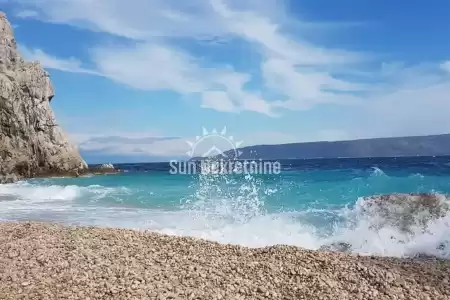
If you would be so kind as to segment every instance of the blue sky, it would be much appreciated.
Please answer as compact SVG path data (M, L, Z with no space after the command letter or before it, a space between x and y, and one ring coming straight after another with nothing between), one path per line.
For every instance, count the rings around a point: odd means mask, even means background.
M52 104L59 122L79 146L89 161L120 160L164 160L185 155L189 148L187 142L202 134L202 129L227 128L227 135L232 135L246 145L446 133L450 132L450 51L450 41L448 37L450 2L446 0L435 0L432 5L424 1L350 0L333 1L315 0L280 1L272 0L127 0L0 0L0 6L13 25L22 54L29 60L39 60L50 73L56 90L56 95Z

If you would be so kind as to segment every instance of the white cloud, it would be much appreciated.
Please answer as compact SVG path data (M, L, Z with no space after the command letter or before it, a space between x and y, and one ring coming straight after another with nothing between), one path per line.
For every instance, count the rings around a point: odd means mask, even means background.
M448 111L450 111L450 104L448 96L450 93L450 81L435 84L427 87L410 87L401 89L376 99L372 99L366 106L365 114L367 123L362 125L360 129L362 129L367 132L372 132L374 136L395 136L418 135L448 133L450 130L450 120L448 117Z
M343 102L351 100L353 97L348 94L345 101L342 96L336 94L330 91L339 91L341 92L356 91L366 88L357 85L333 78L329 74L320 72L298 72L293 64L287 60L279 59L269 59L262 64L262 73L268 86L277 91L282 92L289 96L288 101L278 101L274 104L281 107L296 109L311 109L315 104L324 103ZM329 89L328 93L325 89Z
M72 25L127 38L127 45L98 45L92 49L92 61L96 71L88 71L83 68L81 62L75 59L61 60L39 51L28 50L34 58L39 58L49 68L78 72L97 72L118 82L143 90L169 89L181 94L198 96L201 107L226 112L252 111L276 117L280 109L303 110L327 103L340 104L358 104L358 115L366 115L367 126L363 125L352 128L340 128L335 132L319 132L316 136L345 137L361 136L356 130L365 128L367 134L376 133L385 135L396 132L413 132L412 128L425 121L422 127L432 131L438 129L435 120L442 118L442 112L448 111L448 105L442 100L448 93L448 74L444 74L443 70L450 71L449 61L406 66L399 62L380 63L380 70L368 70L359 65L374 57L344 49L333 49L309 42L307 38L315 28L314 23L295 20L285 11L280 1L234 0L195 0L182 2L175 0L130 0L125 2L118 0L17 0L26 9L34 12L26 17L35 17L45 21ZM203 59L201 53L193 52L182 46L187 41L228 41L227 46L231 46L234 38L244 42L253 53L252 58L261 59L259 69L246 71ZM264 94L267 90L280 96L270 102ZM353 80L338 77L336 73L352 73ZM376 118L383 118L384 113L390 121L381 122ZM253 89L248 88L249 83L253 83Z
M93 60L99 71L106 76L120 82L136 88L147 90L170 89L180 93L190 93L201 92L207 88L207 84L201 81L200 74L198 74L201 70L197 65L194 58L182 52L160 44L145 43L130 47L120 47L116 48L104 47L98 47L92 51L93 56Z
M288 60L294 64L311 65L325 65L355 63L361 61L364 57L360 54L339 50L331 50L314 45L301 40L297 40L294 38L282 33L279 24L274 22L271 15L263 15L257 11L233 11L227 5L227 1L221 0L211 0L211 3L217 13L223 18L223 22L230 32L239 36L251 42L261 45L268 56L282 58Z
M192 0L187 3L171 0L130 0L125 3L120 0L18 0L22 5L39 13L39 19L56 23L69 24L97 31L139 40L147 40L157 37L193 37L205 39L225 34L219 20L217 21L210 6L203 0Z
M100 47L93 50L93 60L101 74L117 81L139 89L150 90L166 89L175 91L181 94L192 94L198 93L201 97L203 107L210 108L220 111L235 112L246 110L259 112L271 115L271 106L258 95L245 90L244 86L250 79L250 75L233 71L230 67L216 66L215 68L203 66L202 60L194 57L163 44L144 43L132 47L110 48Z
M16 16L20 18L35 18L39 16L39 15L36 11L30 10L23 10L16 13Z
M152 137L142 138L135 138L112 136L106 136L102 139L96 138L89 139L79 144L79 148L83 151L95 152L100 153L103 155L126 155L130 156L137 155L143 155L161 157L171 157L186 156L186 153L191 149L184 139L158 139L152 140Z
M317 104L330 102L335 103L353 101L353 96L344 97L338 96L334 92L346 92L357 91L367 89L364 86L334 78L329 70L342 66L338 68L353 66L367 59L364 55L357 53L336 49L329 49L311 44L301 39L296 39L283 32L279 24L274 22L269 14L265 16L252 11L239 12L231 10L223 0L212 0L213 7L224 19L231 32L260 47L264 57L261 63L261 73L266 85L270 88L284 95L288 99L284 101L276 101L275 106L293 109L308 109Z
M202 68L199 60L187 54L161 44L153 45L146 43L135 46L115 48L99 47L91 51L93 61L95 66L95 70L83 68L81 61L74 58L60 58L52 56L39 49L31 49L24 46L20 47L22 53L27 60L38 60L46 68L70 72L81 73L103 76L138 89L147 90L172 90L181 94L188 94L197 93L201 94L202 107L209 108L219 111L230 112L236 112L244 110L254 111L271 115L271 106L256 94L245 91L243 87L250 78L247 74L235 72L228 67L218 68Z
M445 63L444 61L441 65L441 68L447 72L449 72L450 74L450 61L446 61Z
M72 57L67 59L58 58L50 55L39 49L31 49L25 46L20 45L19 48L21 53L27 61L39 61L44 68L54 69L63 71L68 72L82 73L86 73L95 75L99 75L97 72L83 68L81 61L77 59Z
M450 120L447 113L450 109L450 103L447 98L450 93L450 81L445 82L437 82L428 86L416 85L418 86L408 85L393 90L393 91L368 96L361 105L353 107L349 118L349 113L341 115L337 114L333 116L333 122L336 129L328 130L317 130L310 139L319 140L336 140L370 138L383 137L396 137L418 135L441 134L450 133ZM420 81L420 77L413 80Z
M229 98L227 93L222 91L207 91L202 93L202 107L206 108L210 108L218 111L227 112L232 112L235 110L234 105L230 99Z
M273 110L273 105L267 102L257 94L247 92L243 90L242 86L236 87L225 85L227 89L227 92L221 91L208 91L202 92L202 102L201 106L204 108L208 108L223 112L251 111L261 113L270 116L274 116L278 115Z
M186 4L173 0L131 0L126 2L115 0L20 0L21 4L39 14L38 18L52 22L69 24L136 40L136 45L124 47L109 47L99 46L94 49L92 59L97 66L98 72L108 77L136 88L149 90L160 89L171 89L181 94L198 93L202 107L228 112L253 111L273 116L278 115L273 112L273 107L282 107L292 109L311 107L318 103L342 101L339 97L323 92L323 88L340 89L348 90L353 84L335 79L326 71L299 71L296 66L320 67L325 70L336 65L352 65L366 59L362 54L336 49L329 49L308 43L300 38L286 34L283 25L301 22L290 18L279 1L231 0L193 0ZM212 40L232 37L241 39L256 47L256 55L262 54L261 70L264 82L267 86L281 94L287 99L286 104L278 100L275 104L266 100L262 92L248 90L243 86L251 79L250 75L217 65L206 64L198 57L171 42L175 38L188 38L196 40Z
M243 146L267 144L278 144L300 142L346 140L364 138L385 137L436 134L448 133L450 129L450 120L447 115L450 110L450 103L447 98L450 93L450 82L437 82L426 87L420 86L404 86L388 93L369 96L364 103L353 107L353 120L349 120L349 114L333 115L334 128L326 127L305 130L300 127L296 134L281 132L271 132L265 131L234 135L235 140L243 141ZM177 157L184 156L189 149L186 141L195 141L195 137L187 137L162 140L151 140L163 136L156 133L119 133L113 135L72 135L80 141L80 148L85 151L94 151L107 154L134 155L143 155L162 157ZM232 109L228 107L215 107L223 110ZM402 74L403 70L399 69L397 74ZM122 140L129 137L129 141ZM423 77L428 78L427 73ZM216 105L222 105L221 101ZM99 140L99 136L105 138Z

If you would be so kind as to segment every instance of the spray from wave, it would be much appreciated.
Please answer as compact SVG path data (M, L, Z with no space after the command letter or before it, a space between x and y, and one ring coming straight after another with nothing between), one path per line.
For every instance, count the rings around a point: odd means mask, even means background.
M210 174L206 175L200 175L197 187L193 195L186 198L181 201L181 208L189 211L195 215L222 217L234 222L241 223L247 222L253 218L264 214L264 203L261 192L265 193L262 188L262 181L248 174L243 177L237 178L221 174ZM272 192L268 189L267 193Z
M341 213L345 221L337 227L328 240L328 245L341 247L345 246L345 250L359 253L386 256L414 256L423 255L450 259L450 202L447 196L439 194L394 194L384 196L375 196L358 199L354 207L343 209Z
M387 177L386 173L381 169L377 167L372 167L372 171L371 176L380 177Z
M264 197L268 194L262 182L249 175L243 180L234 180L224 176L206 176L200 179L200 185L193 198L188 200L184 208L192 211L197 218L200 214L205 226L204 231L191 232L187 229L162 231L173 234L188 234L221 242L241 244L252 247L257 247L278 244L289 244L312 249L327 249L385 256L409 256L426 255L450 259L450 199L444 195L436 194L411 195L407 194L394 194L387 196L375 196L357 199L356 204L340 209L308 209L303 211L268 213L264 206ZM381 169L375 168L372 176L388 177ZM240 185L237 189L235 184Z

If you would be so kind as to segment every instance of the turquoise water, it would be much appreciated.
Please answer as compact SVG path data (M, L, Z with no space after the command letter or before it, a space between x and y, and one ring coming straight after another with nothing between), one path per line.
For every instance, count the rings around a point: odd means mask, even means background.
M388 227L375 231L371 227L379 218L363 211L366 196L391 193L427 192L445 194L450 192L450 158L436 158L356 159L282 161L282 173L261 175L252 174L234 175L201 174L191 175L171 175L167 163L149 164L117 165L124 173L117 175L98 176L78 178L61 178L32 180L0 186L0 220L25 220L58 222L69 224L145 229L169 234L194 236L222 242L257 247L278 244L288 244L314 249L335 242L344 242L350 244L354 252L380 255L401 256L425 253L450 258L449 249L439 249L438 245L450 241L450 216L430 222L428 232L416 232L407 235Z

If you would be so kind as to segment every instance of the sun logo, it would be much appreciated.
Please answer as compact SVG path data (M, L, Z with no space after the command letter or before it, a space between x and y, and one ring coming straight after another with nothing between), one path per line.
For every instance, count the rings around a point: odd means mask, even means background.
M224 159L237 159L242 153L238 148L242 145L243 141L235 141L234 137L227 135L227 129L225 126L219 133L215 128L210 132L203 127L201 136L196 136L195 141L196 142L186 141L191 149L187 154L190 158L197 157L220 157Z

